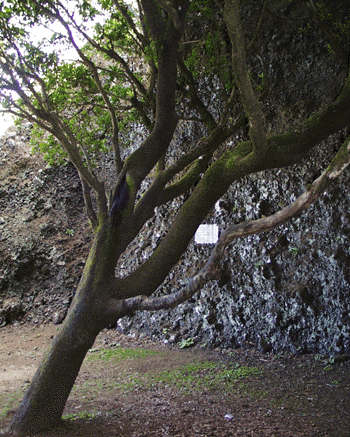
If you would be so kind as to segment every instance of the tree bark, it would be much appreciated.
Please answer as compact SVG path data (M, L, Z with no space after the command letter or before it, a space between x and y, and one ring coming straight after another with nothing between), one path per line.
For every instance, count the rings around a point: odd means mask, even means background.
M109 324L118 318L118 311L113 314L108 310L111 297L111 288L115 293L115 286L114 269L119 253L113 246L117 246L117 239L114 234L114 230L110 225L111 220L107 220L97 234L84 270L81 282L65 320L59 332L50 345L9 427L9 431L14 435L30 435L47 430L59 425L65 405L81 366L88 351L92 346L98 333Z
M10 425L9 430L13 435L30 435L50 429L60 424L65 405L86 354L91 347L98 332L89 330L89 322L87 308L83 309L77 309L70 314L60 332L52 342L41 363L26 394L23 399ZM76 312L80 313L76 319ZM83 305L79 302L78 307Z

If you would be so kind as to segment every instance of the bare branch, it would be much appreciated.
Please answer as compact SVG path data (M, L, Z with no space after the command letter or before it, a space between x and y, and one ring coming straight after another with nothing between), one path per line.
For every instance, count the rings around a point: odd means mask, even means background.
M113 147L117 174L119 173L122 167L122 162L120 154L119 143L119 132L118 123L115 110L107 94L104 89L99 76L98 71L94 63L90 60L79 50L78 52L84 63L91 71L94 78L96 84L107 107L111 119L112 125L112 137L111 139Z
M91 226L93 230L96 230L98 225L98 220L92 204L91 194L89 185L86 182L81 176L80 179L81 180L83 193L84 201L86 208L87 215L89 219Z
M182 59L179 56L178 63L179 67L181 71L185 76L188 82L189 86L189 90L188 95L189 93L190 103L191 107L197 111L201 116L204 123L208 128L209 130L213 130L217 125L216 121L211 113L204 104L202 100L198 96L197 89L198 91L198 85L194 79L193 75L190 71L186 66ZM185 90L182 91L185 93Z
M136 311L146 311L144 310L152 311L172 308L188 300L208 282L213 279L210 274L201 271L189 280L187 285L177 292L167 295L159 297L151 298L144 296L138 296L124 300L123 304L129 313Z
M244 37L241 23L239 6L239 0L225 0L224 18L229 34L232 45L232 67L234 72L235 82L240 92L243 106L249 120L249 130L250 136L253 146L255 152L260 153L264 152L267 147L266 135L263 120L264 118L260 103L253 90L247 67Z

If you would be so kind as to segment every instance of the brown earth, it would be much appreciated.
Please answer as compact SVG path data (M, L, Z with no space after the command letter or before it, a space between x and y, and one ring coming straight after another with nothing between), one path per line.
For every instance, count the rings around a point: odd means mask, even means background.
M66 407L62 427L53 431L40 435L41 437L72 436L121 436L126 437L167 436L180 437L219 436L272 436L291 437L350 436L349 424L350 419L349 361L345 358L331 361L319 356L302 355L298 356L286 355L260 354L253 350L224 350L206 351L197 347L180 349L178 345L166 345L135 337L124 336L113 330L104 330L98 337L94 346L86 358ZM6 429L28 385L51 338L55 336L59 327L52 324L41 325L17 324L3 327L0 332L0 429Z

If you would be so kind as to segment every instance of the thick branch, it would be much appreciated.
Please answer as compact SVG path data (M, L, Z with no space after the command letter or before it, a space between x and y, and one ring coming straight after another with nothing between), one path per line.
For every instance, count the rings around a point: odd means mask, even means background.
M155 1L149 0L141 0L142 8L148 24L152 35L155 41L160 41L164 35L166 31L166 24L162 17L158 7Z
M194 148L181 157L173 164L159 174L150 187L137 204L134 213L133 222L135 229L135 235L149 218L152 217L154 208L167 202L185 193L200 180L201 174L204 172L209 160L213 153L223 142L244 125L244 120L240 119L234 124L235 130L231 128L227 131L221 126L212 131L209 137L200 140ZM177 182L166 187L169 182L191 164L193 164L185 175Z
M263 218L258 220L242 223L228 227L220 239L217 245L217 251L222 251L224 247L235 239L272 230L288 221L292 218L298 215L310 206L320 196L327 186L345 170L350 163L350 137L348 137L341 147L329 166L322 174L295 202L281 210L271 216Z
M158 72L156 100L156 110L155 123L152 131L141 147L134 152L127 160L125 164L129 173L137 185L139 184L164 154L168 148L172 138L178 121L178 117L175 110L175 96L177 77L177 56L178 46L182 33L175 29L171 22L167 27L166 33L159 36L158 30L154 29L156 26L156 21L149 25L155 31L153 33L154 38L159 38L156 42L159 46L157 55L158 59ZM142 1L147 5L144 9L148 22L151 23L154 18L152 14L154 13L154 3L149 0ZM185 13L188 7L188 2L183 0L182 12ZM150 5L151 11L147 10Z
M265 151L267 144L263 121L264 116L262 112L261 105L253 90L247 67L245 45L243 32L241 23L239 7L239 0L225 0L224 18L229 34L232 45L232 67L234 72L235 82L240 92L242 103L246 114L249 120L249 131L254 150L259 153Z
M165 0L155 0L155 1L163 10L167 12L168 16L170 17L174 25L174 27L179 31L181 27L181 23L177 11L173 8L171 4Z
M193 164L186 174L178 181L166 187L161 194L159 198L158 205L161 205L185 193L199 181L201 175L205 170L214 152L229 138L246 125L246 120L242 117L227 130L220 126L216 129L206 138L200 140L196 147L178 160L175 164L171 166L163 173L169 182L175 175L179 173L192 163Z

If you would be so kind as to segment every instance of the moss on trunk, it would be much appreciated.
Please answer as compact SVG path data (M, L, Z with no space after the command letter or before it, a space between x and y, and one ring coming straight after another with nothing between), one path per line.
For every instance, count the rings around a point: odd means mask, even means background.
M37 433L59 425L64 408L86 354L93 344L98 333L110 322L108 308L114 283L112 273L115 267L117 252L114 248L116 244L115 233L107 220L97 234L84 270L82 279L67 316L59 332L50 345L10 425L9 430L13 435L25 435ZM113 317L118 318L118 314L114 312Z

